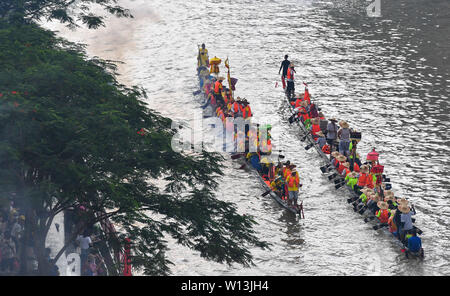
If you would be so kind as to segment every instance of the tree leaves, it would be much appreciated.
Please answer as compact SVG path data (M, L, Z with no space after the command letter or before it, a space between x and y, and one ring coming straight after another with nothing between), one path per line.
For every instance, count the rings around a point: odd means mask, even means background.
M252 228L255 222L251 217L239 215L233 205L215 199L214 192L222 173L220 166L223 158L220 154L204 152L186 155L171 150L171 139L175 132L171 127L171 120L148 108L142 99L147 96L144 89L137 87L127 87L118 83L114 75L115 67L113 63L99 58L89 59L81 46L56 37L54 33L32 24L16 26L0 21L0 136L0 191L5 197L15 195L21 207L36 213L35 232L43 236L33 241L37 244L43 243L51 220L57 212L82 205L86 210L85 228L99 222L97 212L107 213L120 230L118 234L122 241L108 235L109 244L121 248L126 236L132 240L131 258L134 267L152 275L169 273L170 263L166 257L167 244L164 240L165 235L170 235L179 243L198 251L202 257L229 264L235 262L245 265L251 264L252 257L247 246L268 247L257 239ZM57 4L50 1L47 9Z

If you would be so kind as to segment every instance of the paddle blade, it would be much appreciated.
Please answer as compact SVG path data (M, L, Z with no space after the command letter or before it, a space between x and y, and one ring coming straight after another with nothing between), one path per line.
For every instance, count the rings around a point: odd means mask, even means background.
M335 173L329 176L328 177L329 180L331 180L337 176L337 174Z
M194 96L199 94L200 92L201 94L201 90L198 90L194 92L193 93Z
M237 159L243 156L243 154L234 154L236 155L232 155L231 158L231 159L235 160L233 159Z
M268 190L268 191L262 194L261 196L263 197L267 195L271 192L272 192L272 190Z
M283 155L279 155L280 160L281 159L284 159L286 157Z
M314 144L311 144L307 146L306 145L305 150L308 150L313 147Z
M343 183L336 185L335 188L336 190L341 188L345 183Z

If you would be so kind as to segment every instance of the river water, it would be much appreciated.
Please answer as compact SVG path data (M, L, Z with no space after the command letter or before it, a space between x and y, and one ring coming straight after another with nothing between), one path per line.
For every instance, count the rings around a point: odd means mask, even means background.
M271 250L252 249L255 265L249 268L222 265L206 261L190 250L170 242L173 275L450 275L450 221L449 181L450 145L449 135L450 33L450 2L446 0L423 1L383 0L368 13L366 9L373 1L242 0L228 1L172 1L122 1L136 15L134 20L111 19L107 27L95 31L81 30L70 32L60 27L61 34L71 40L88 44L88 54L125 62L119 68L121 82L141 85L147 89L149 107L175 120L187 121L200 112L201 98L191 95L198 87L195 70L198 44L205 42L211 57L229 58L233 77L239 78L236 95L247 98L251 104L255 122L272 123L274 143L290 161L297 165L303 187L300 194L305 206L305 220L295 219L268 197L261 197L263 190L251 172L238 169L239 165L229 159L224 162L225 173L217 193L218 198L235 203L240 213L254 215L258 224L255 228L260 238L272 244ZM296 66L297 89L301 89L301 81L307 81L313 100L319 104L326 116L346 120L364 136L358 149L363 157L374 146L381 154L380 159L392 183L396 197L408 197L417 208L417 224L424 232L422 237L426 255L425 261L406 260L395 242L385 232L375 231L347 204L345 190L336 190L319 169L322 164L313 148L306 152L298 134L299 130L287 122L288 112L280 87L274 87L279 80L278 69L285 53Z

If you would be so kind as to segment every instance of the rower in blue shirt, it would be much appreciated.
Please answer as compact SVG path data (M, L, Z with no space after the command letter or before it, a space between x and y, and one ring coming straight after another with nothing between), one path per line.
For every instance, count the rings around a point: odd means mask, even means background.
M418 237L415 229L411 231L411 236L407 241L407 245L406 256L408 259L408 253L418 255L421 257L423 257L423 253L421 240L420 237Z

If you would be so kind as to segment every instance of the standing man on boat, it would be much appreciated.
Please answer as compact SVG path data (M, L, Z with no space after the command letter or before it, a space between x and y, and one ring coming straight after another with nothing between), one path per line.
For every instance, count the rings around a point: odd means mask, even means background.
M209 60L208 51L206 48L204 42L201 47L200 49L199 47L198 60L198 67L203 67L201 66L208 67L209 67Z
M286 77L289 65L290 65L290 61L288 59L288 55L285 55L284 60L285 61L282 61L279 71L279 75L282 69L283 71L282 77L281 75L283 88L284 90L286 87L285 77Z
M295 70L294 67L295 67L293 63L290 63L288 68L286 77L287 79L287 86L286 93L289 98L289 99L294 96L295 92L294 77Z
M299 178L297 171L292 171L290 175L287 176L286 181L288 186L288 190L289 196L288 203L289 207L291 205L293 200L295 206L298 206L298 202L297 204L298 198Z
M330 150L332 153L334 150L334 144L337 138L337 136L338 128L336 124L337 120L334 118L332 118L328 124L327 127L327 132L326 134L327 138L327 142L329 145L331 149Z

